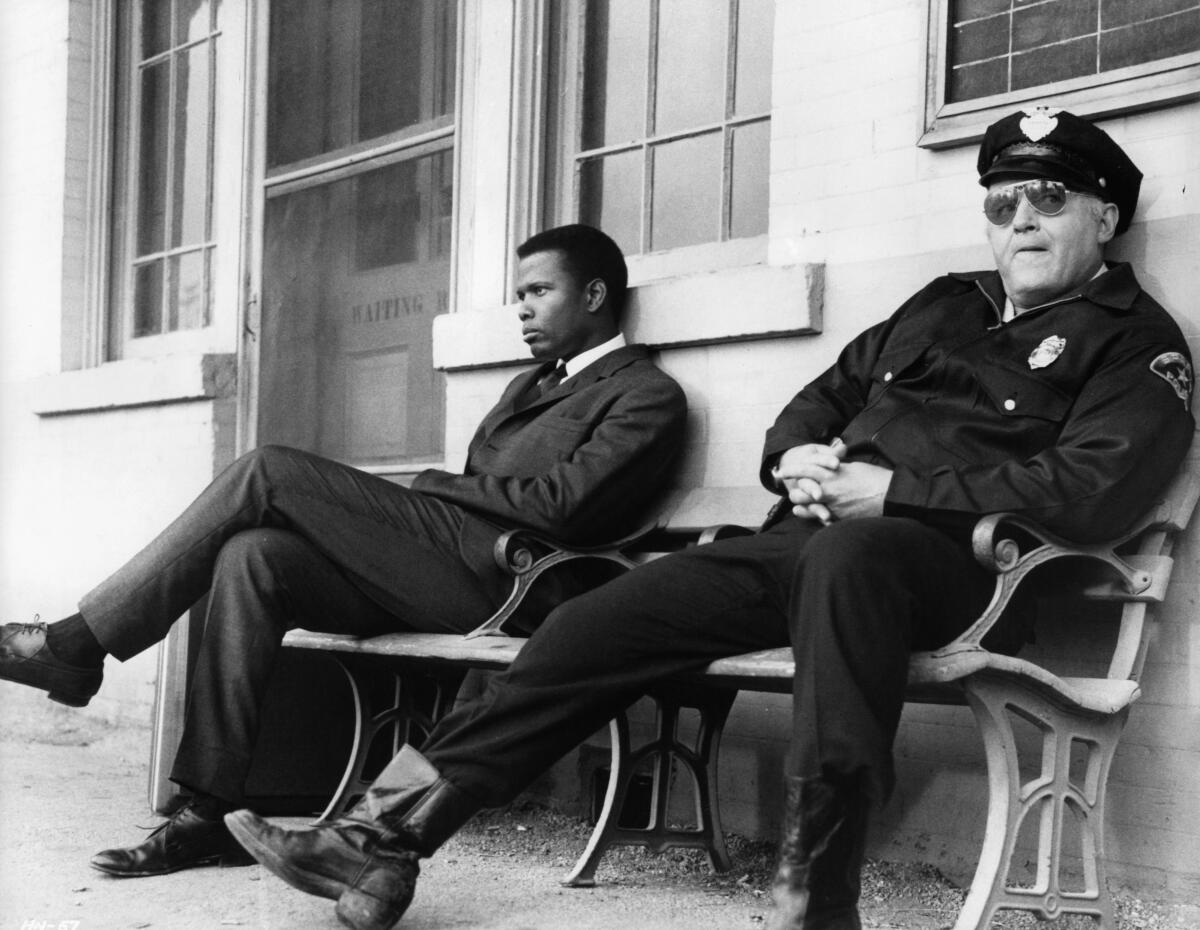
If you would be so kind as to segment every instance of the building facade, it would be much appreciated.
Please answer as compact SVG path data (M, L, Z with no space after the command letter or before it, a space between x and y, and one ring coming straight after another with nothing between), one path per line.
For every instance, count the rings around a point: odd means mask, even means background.
M680 482L721 492L754 486L762 434L783 404L857 332L885 316L933 274L989 266L974 159L983 127L1011 109L1043 102L1099 119L1146 173L1138 215L1111 255L1129 260L1195 343L1200 320L1200 6L1189 0L884 0L847 4L787 0L5 0L0 10L0 601L6 619L62 617L240 452L269 441L301 446L402 481L429 465L460 466L473 428L526 355L512 305L513 247L540 227L579 219L605 227L629 254L634 292L628 328L688 390L692 428ZM1181 552L1160 637L1112 775L1109 843L1114 881L1180 896L1200 891L1200 563L1195 530ZM873 833L873 855L930 860L960 878L973 870L987 792L981 750L966 710L910 708L898 742L900 786ZM771 834L789 702L758 696L738 700L725 741L723 808L727 828L755 836ZM168 647L116 667L90 711L117 721L168 721L181 707L188 631L182 623ZM577 768L566 767L544 790L569 795ZM758 513L720 514L747 523Z

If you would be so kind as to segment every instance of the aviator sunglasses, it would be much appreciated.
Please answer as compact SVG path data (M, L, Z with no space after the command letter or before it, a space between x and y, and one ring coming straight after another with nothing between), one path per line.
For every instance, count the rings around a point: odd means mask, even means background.
M1039 213L1046 216L1056 216L1062 213L1066 206L1069 194L1076 194L1080 192L1069 191L1063 183L1046 179L1035 179L997 189L988 193L985 198L983 210L988 220L994 225L1005 226L1013 220L1022 194L1034 209Z

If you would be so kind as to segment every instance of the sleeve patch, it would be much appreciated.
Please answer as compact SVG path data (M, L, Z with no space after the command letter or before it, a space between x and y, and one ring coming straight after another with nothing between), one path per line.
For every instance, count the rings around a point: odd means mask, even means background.
M1183 401L1185 408L1190 408L1190 402L1193 386L1193 375L1191 366L1185 356L1177 352L1167 352L1159 355L1150 364L1150 370L1169 383L1179 398Z

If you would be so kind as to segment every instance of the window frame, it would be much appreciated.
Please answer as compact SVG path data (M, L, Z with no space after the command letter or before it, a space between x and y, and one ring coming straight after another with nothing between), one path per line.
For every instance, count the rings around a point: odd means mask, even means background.
M1097 119L1170 106L1200 93L1200 51L1148 63L956 103L947 103L945 94L949 39L949 0L929 0L927 8L927 58L924 132L918 143L921 147L936 149L976 142L981 139L988 125L1024 104L1046 101L1081 116Z
M60 369L65 372L168 356L200 356L233 352L244 290L246 185L248 142L244 134L250 57L250 25L259 0L247 0L246 4L227 4L221 31L223 65L218 75L216 93L221 99L209 148L215 185L206 208L212 217L210 230L221 245L209 273L210 313L208 326L114 342L114 314L132 315L113 294L118 252L116 240L126 222L127 203L119 202L115 173L130 168L118 160L117 69L120 63L118 26L119 4L133 0L94 0L89 4L72 4L68 52L74 82L83 90L68 99L67 146L80 157L68 159L66 178L67 217L80 232L65 236Z
M544 186L549 192L540 206L544 226L576 221L580 214L580 176L584 162L620 152L640 151L642 176L640 228L638 247L626 246L631 284L702 271L719 270L766 262L769 233L769 208L766 231L755 236L730 237L733 188L731 166L735 132L740 127L761 123L773 126L773 103L767 110L744 115L731 114L737 41L736 3L729 3L734 22L726 30L725 88L727 113L720 119L696 126L641 137L637 139L587 150L580 148L582 132L585 12L582 0L568 0L562 4L557 36L546 27L547 41L561 50L559 56L546 55L547 85L558 85L557 102L546 103L546 148ZM720 239L652 251L639 251L650 240L654 177L653 167L655 147L720 131L722 135L722 180ZM651 73L647 75L647 114L652 113L658 75L653 66L657 53L651 48ZM559 75L549 74L554 56L559 58ZM770 141L768 137L767 179L770 183ZM656 23L658 5L656 1L651 12L652 23Z

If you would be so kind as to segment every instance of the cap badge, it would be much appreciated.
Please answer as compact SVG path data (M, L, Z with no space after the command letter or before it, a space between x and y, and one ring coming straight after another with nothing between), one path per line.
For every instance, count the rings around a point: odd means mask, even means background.
M1059 110L1058 108L1038 107L1033 110L1024 110L1025 116L1020 120L1019 127L1021 131L1030 141L1037 142L1049 135L1058 126L1058 121L1055 115Z
M1187 409L1190 405L1190 401L1193 385L1193 376L1191 367L1185 356L1177 352L1165 352L1156 357L1150 364L1151 371L1168 382Z
M1033 351L1028 358L1029 367L1034 370L1046 367L1053 363L1062 353L1066 344L1065 338L1054 335L1045 338Z

